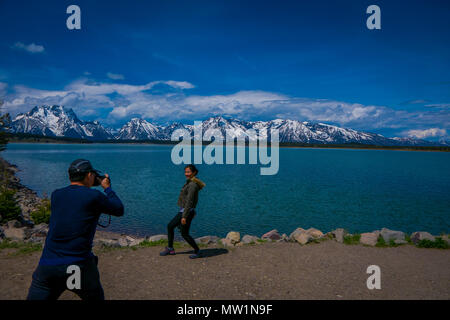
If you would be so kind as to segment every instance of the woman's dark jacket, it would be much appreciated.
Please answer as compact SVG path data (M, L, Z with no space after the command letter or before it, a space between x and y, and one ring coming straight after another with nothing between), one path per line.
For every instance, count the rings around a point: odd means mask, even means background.
M198 192L206 185L202 181L195 177L187 180L182 188L179 196L177 205L181 208L183 208L182 218L187 218L191 210L192 209L196 208L198 200Z

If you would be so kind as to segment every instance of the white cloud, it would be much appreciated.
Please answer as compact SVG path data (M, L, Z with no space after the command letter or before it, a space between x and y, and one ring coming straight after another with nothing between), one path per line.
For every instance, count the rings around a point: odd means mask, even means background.
M125 77L121 74L117 74L109 72L107 74L108 79L109 78L115 80L123 80L124 78Z
M98 83L92 82L87 79L81 79L71 83L61 90L42 90L19 85L13 87L13 92L6 96L4 108L14 115L21 112L26 112L36 105L51 105L56 104L71 107L81 114L95 114L85 109L95 110L96 109L114 109L121 105L127 105L147 102L155 99L149 99L153 95L144 93L152 88L156 85L162 83L177 89L195 87L188 82L166 81L156 81L150 82L144 85L135 85L107 83ZM118 97L113 100L110 95L116 93ZM125 112L124 116L128 115Z
M254 90L222 95L187 95L185 90L194 88L193 84L183 81L166 80L154 81L141 85L110 83L97 83L85 78L72 82L60 90L43 90L21 86L13 86L4 97L5 103L4 108L13 115L30 110L33 106L58 104L73 108L80 117L97 117L110 124L122 121L134 116L140 116L147 119L163 121L171 121L188 119L195 120L214 115L222 115L245 119L258 119L265 120L279 118L324 122L362 130L384 129L389 128L402 133L408 130L417 135L425 134L410 129L443 128L438 130L450 130L450 110L443 108L431 108L424 111L415 111L395 110L385 106L367 105L331 100L293 97L279 93ZM169 86L171 90L161 94L161 86L154 90L157 85ZM435 134L443 134L437 130Z
M416 104L424 104L430 102L429 100L423 99L415 99L417 100L412 100L406 101L402 103L401 104L401 105Z
M447 132L446 129L434 128L429 128L431 129L417 130L410 130L405 132L407 136L408 136L414 137L422 139L432 137L442 137L447 136Z
M191 83L184 81L175 81L169 80L171 81L164 81L162 82L168 85L176 88L185 89L191 89L195 87Z
M45 50L44 46L33 43L27 45L21 42L16 42L12 47L17 49L24 50L31 53L43 53Z
M427 107L443 108L448 108L450 107L450 103L442 103L438 104L430 104L424 105Z

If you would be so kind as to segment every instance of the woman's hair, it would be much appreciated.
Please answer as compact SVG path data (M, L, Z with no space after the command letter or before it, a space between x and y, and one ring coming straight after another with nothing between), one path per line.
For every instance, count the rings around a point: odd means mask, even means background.
M197 175L198 173L198 169L194 166L196 165L190 164L189 164L185 166L185 169L188 168L195 174L193 175Z

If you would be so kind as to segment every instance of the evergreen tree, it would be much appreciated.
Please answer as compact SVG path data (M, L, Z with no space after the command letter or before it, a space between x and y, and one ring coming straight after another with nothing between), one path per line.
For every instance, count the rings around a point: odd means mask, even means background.
M18 219L21 213L21 209L18 204L17 201L14 196L16 191L4 189L0 194L0 223L4 223L10 220Z

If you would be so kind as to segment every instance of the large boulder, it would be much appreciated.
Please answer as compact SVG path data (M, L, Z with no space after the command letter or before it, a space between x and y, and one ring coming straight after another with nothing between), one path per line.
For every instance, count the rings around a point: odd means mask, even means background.
M290 234L289 239L290 241L297 242L301 244L305 244L309 242L314 239L318 239L324 237L324 236L323 232L315 228L310 228L306 230L302 228L299 227Z
M206 245L216 243L220 239L216 236L204 236L195 239L196 243L200 244L204 244Z
M147 239L143 238L136 238L126 235L124 236L119 237L119 239L112 239L110 240L115 240L120 247L130 247L139 245L144 241ZM160 240L155 240L158 241Z
M313 237L309 234L305 232L298 234L294 236L295 241L302 245L306 244L312 240L313 240Z
M152 242L157 242L163 240L167 240L168 238L168 236L164 234L159 234L161 235L156 235L147 237L147 241Z
M138 239L134 239L131 243L130 241L129 246L137 246L139 245L147 239L143 238L136 238Z
M368 233L362 233L360 239L360 243L364 245L373 246L375 246L377 243L379 235L378 232L372 232Z
M127 246L131 246L129 247L140 245L143 241L147 240L144 238L137 238L129 236L125 236L125 239L127 243Z
M31 229L31 234L34 236L42 237L46 237L48 233L49 229L49 227L47 224L43 223L36 225Z
M313 238L310 233L309 233L305 230L301 228L297 228L294 232L292 232L289 238L292 242L293 241L297 242L302 245L306 244L312 240L313 240Z
M248 244L257 243L257 242L259 238L256 236L248 235L244 235L242 238L241 242L244 244Z
M310 229L306 230L306 234L307 232L312 238L317 239L318 239L324 236L324 235L320 230L313 228L308 228Z
M411 240L414 244L418 244L421 240L426 240L435 241L435 237L429 233L427 232L420 231L418 232L413 232L411 235Z
M98 246L109 247L121 247L118 240L114 239L112 239L98 238L94 240L94 245Z
M6 223L6 228L10 229L11 228L19 228L23 227L23 224L18 220L11 220Z
M41 237L32 235L33 236L31 236L27 239L27 243L28 242L39 244L44 244L45 242L46 237L45 239L45 237Z
M385 242L389 243L392 239L393 241L397 240L404 240L405 238L405 233L401 231L397 231L388 229L387 228L383 228L380 233L381 237L383 238Z
M31 235L30 229L25 227L20 227L22 228L7 228L3 231L6 238L8 238L12 240L20 241L24 241L28 239Z
M301 233L307 231L300 227L296 229L290 234L289 239L291 241L295 242L296 240L295 241L295 236Z
M120 239L119 237L118 244L121 247L126 247L130 244L129 243L125 237L121 237Z
M343 243L344 237L347 233L343 228L339 228L337 229L332 231L331 233L336 241L340 243Z
M228 247L234 247L234 245L231 241L231 239L227 238L224 238L220 239L220 242L223 246Z
M240 234L239 232L231 231L227 234L226 239L233 245L235 245L240 242Z
M281 239L281 237L279 233L278 234L278 230L275 229L268 232L261 236L261 239L267 240L274 241Z
M31 242L36 243L44 243L49 229L48 225L44 223L40 223L42 224L36 225L30 229L30 236L28 240Z
M280 239L276 241L279 242L288 242L290 241L289 236L286 235L288 234L283 233Z

